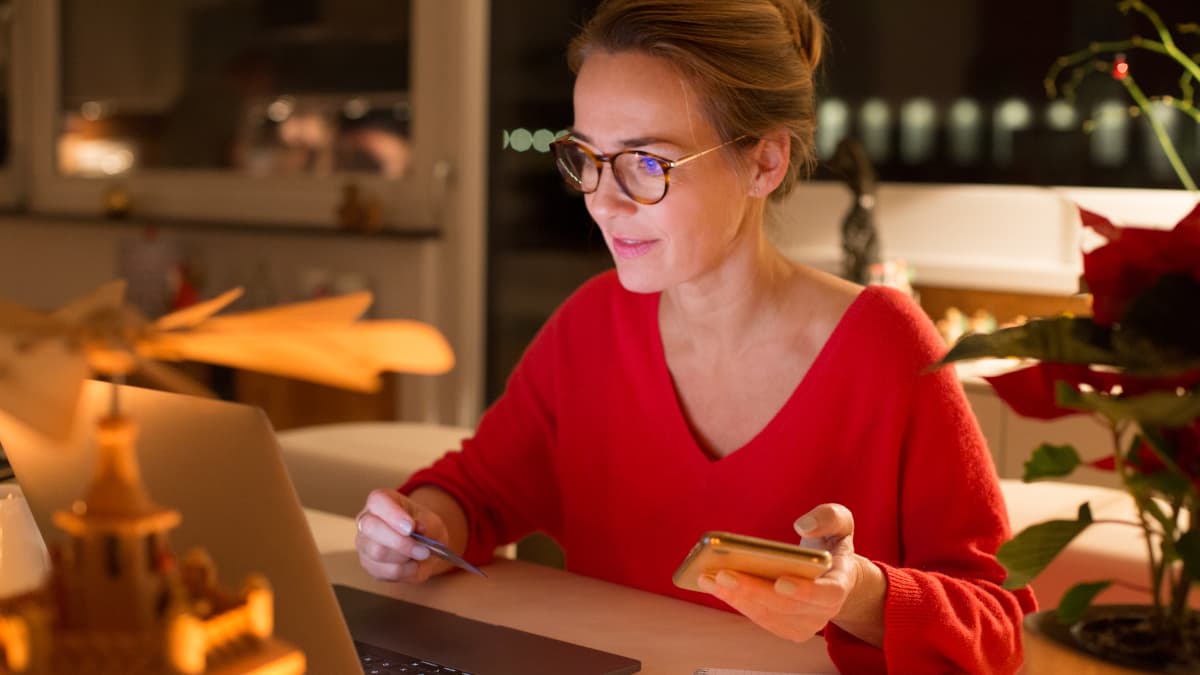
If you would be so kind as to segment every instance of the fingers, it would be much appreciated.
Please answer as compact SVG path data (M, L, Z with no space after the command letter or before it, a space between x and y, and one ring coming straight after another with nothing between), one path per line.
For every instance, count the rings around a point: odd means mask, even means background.
M830 537L843 537L852 535L854 528L854 520L850 510L841 504L833 503L825 503L814 508L794 522L794 530L803 537L817 538Z
M415 520L406 507L409 501L407 498L395 491L379 489L371 492L367 497L365 511L375 516L390 528L405 536L411 534L415 524Z
M357 518L358 539L364 542L359 549L373 559L382 562L396 562L411 558L423 560L429 557L428 549L409 538L416 522L410 511L415 511L415 506L404 495L388 490L374 490L369 495L364 509Z
M712 576L702 576L699 583L702 588L725 602L758 625L783 638L802 643L811 638L828 623L828 617L836 611L840 596L838 589L822 581L799 578L782 578L775 582L728 570L723 570ZM791 594L781 593L778 588L782 585Z
M791 615L801 614L810 609L825 610L838 608L844 597L844 591L838 581L826 578L810 579L799 577L782 577L773 581L729 570L723 570L705 580L702 576L701 587L737 609L762 610L767 612ZM704 587L705 581L709 582L711 590Z
M851 539L854 529L854 519L849 509L838 503L826 503L818 506L796 520L794 524L795 531L801 535L801 545L832 550L833 546L841 541Z
M355 542L361 566L375 578L384 580L423 581L432 575L433 563L428 548L416 542L408 536L417 525L416 514L421 511L418 505L399 493L389 490L377 490L370 493L363 510L356 519L357 532ZM438 524L432 528L438 530L445 529ZM434 536L444 536L443 532L436 532ZM427 512L424 517L431 518Z
M356 547L360 553L368 558L379 562L390 563L402 562L411 559L421 561L429 558L430 553L426 547L406 537L400 538L398 542L394 544L382 543L377 539L368 534L365 527L363 532L356 536ZM388 537L390 539L395 533Z

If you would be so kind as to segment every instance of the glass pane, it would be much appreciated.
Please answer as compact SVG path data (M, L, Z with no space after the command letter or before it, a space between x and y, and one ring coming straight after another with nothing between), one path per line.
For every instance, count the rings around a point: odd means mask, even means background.
M61 126L57 141L57 163L61 174L85 177L107 177L145 169L225 170L253 176L327 175L336 172L368 172L395 178L404 175L409 160L409 0L62 0L62 55Z
M883 180L892 181L1177 188L1181 187L1144 114L1136 110L1122 83L1111 76L1113 53L1103 53L1059 74L1058 88L1080 75L1074 100L1048 99L1044 82L1055 60L1096 43L1112 45L1133 35L1154 36L1153 26L1135 11L1121 13L1116 2L1020 0L859 0L820 3L832 37L819 79L818 150L822 161L832 160L843 136L858 139ZM1192 99L1190 83L1181 83L1182 67L1152 50L1127 48L1128 65L1145 95ZM1200 174L1200 126L1181 109L1156 104L1149 113L1159 121L1192 175ZM1177 35L1182 50L1192 54L1200 43L1193 31L1177 27L1196 20L1196 0L1155 0L1150 3ZM837 170L825 165L818 176L838 180Z
M10 151L11 99L12 29L13 9L11 0L0 0L0 167L7 165ZM0 460L4 456L0 451Z

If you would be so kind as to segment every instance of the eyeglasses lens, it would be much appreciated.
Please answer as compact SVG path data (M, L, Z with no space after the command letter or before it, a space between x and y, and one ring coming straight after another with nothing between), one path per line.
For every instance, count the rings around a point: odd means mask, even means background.
M598 181L598 169L594 160L588 153L579 146L573 143L560 143L554 145L557 167L569 187L580 192L590 192L596 189Z
M662 199L667 189L666 167L654 157L634 151L616 153L611 161L614 175L622 190L634 200L644 204L652 204ZM553 145L558 170L569 187L579 192L590 193L597 189L602 165L586 150L576 143L564 142Z
M634 152L621 153L615 158L613 168L618 180L633 199L642 203L655 203L663 197L666 189L666 173L662 164L655 158Z

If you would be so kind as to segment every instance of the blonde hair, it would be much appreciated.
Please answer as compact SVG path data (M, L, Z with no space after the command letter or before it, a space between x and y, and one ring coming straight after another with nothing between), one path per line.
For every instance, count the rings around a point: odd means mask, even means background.
M815 9L805 0L605 0L569 45L568 64L576 74L589 54L596 50L612 52L638 51L666 59L683 73L701 93L706 117L724 142L743 136L756 139L778 128L786 129L792 141L788 173L771 198L783 197L815 164L815 130L814 73L820 59L825 31Z

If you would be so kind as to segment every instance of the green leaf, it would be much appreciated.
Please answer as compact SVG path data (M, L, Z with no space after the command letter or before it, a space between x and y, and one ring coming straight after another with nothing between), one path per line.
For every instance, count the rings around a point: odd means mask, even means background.
M998 330L989 334L971 334L960 339L937 365L943 365L957 361L989 357L1017 357L1072 364L1101 364L1120 365L1110 345L1110 331L1093 323L1089 316L1081 318L1063 316L1053 318L1032 320L1022 325Z
M1082 463L1078 453L1073 446L1043 444L1035 450L1030 459L1024 464L1025 472L1022 480L1028 482L1066 476Z
M1121 420L1134 420L1145 426L1179 427L1188 426L1200 413L1200 394L1192 390L1179 396L1174 392L1157 391L1137 396L1115 396L1076 390L1070 383L1056 382L1056 401L1060 406L1080 410L1096 412L1115 422Z
M1111 579L1099 582L1081 583L1072 587L1062 596L1057 611L1057 616L1060 622L1065 625L1071 625L1080 620L1097 595L1112 584Z
M1009 572L1004 584L1005 589L1014 589L1024 587L1052 561L1066 545L1094 521L1089 506L1086 502L1080 506L1078 520L1054 520L1028 527L1011 540L1002 545L997 552L997 559Z
M1001 358L1012 357L1066 364L1115 366L1142 376L1171 375L1200 367L1200 354L1196 354L1190 333L1183 338L1164 339L1162 335L1174 335L1168 330L1165 334L1161 327L1172 325L1161 320L1161 307L1155 306L1154 311L1139 312L1132 318L1137 321L1114 328L1096 325L1090 317L1063 316L1032 320L1018 326L998 330L988 334L970 334L962 337L932 369L954 362L989 357ZM1175 324L1180 321L1176 311Z
M1200 579L1200 532L1193 530L1182 535L1176 543L1176 550L1183 562L1185 574L1193 580Z

